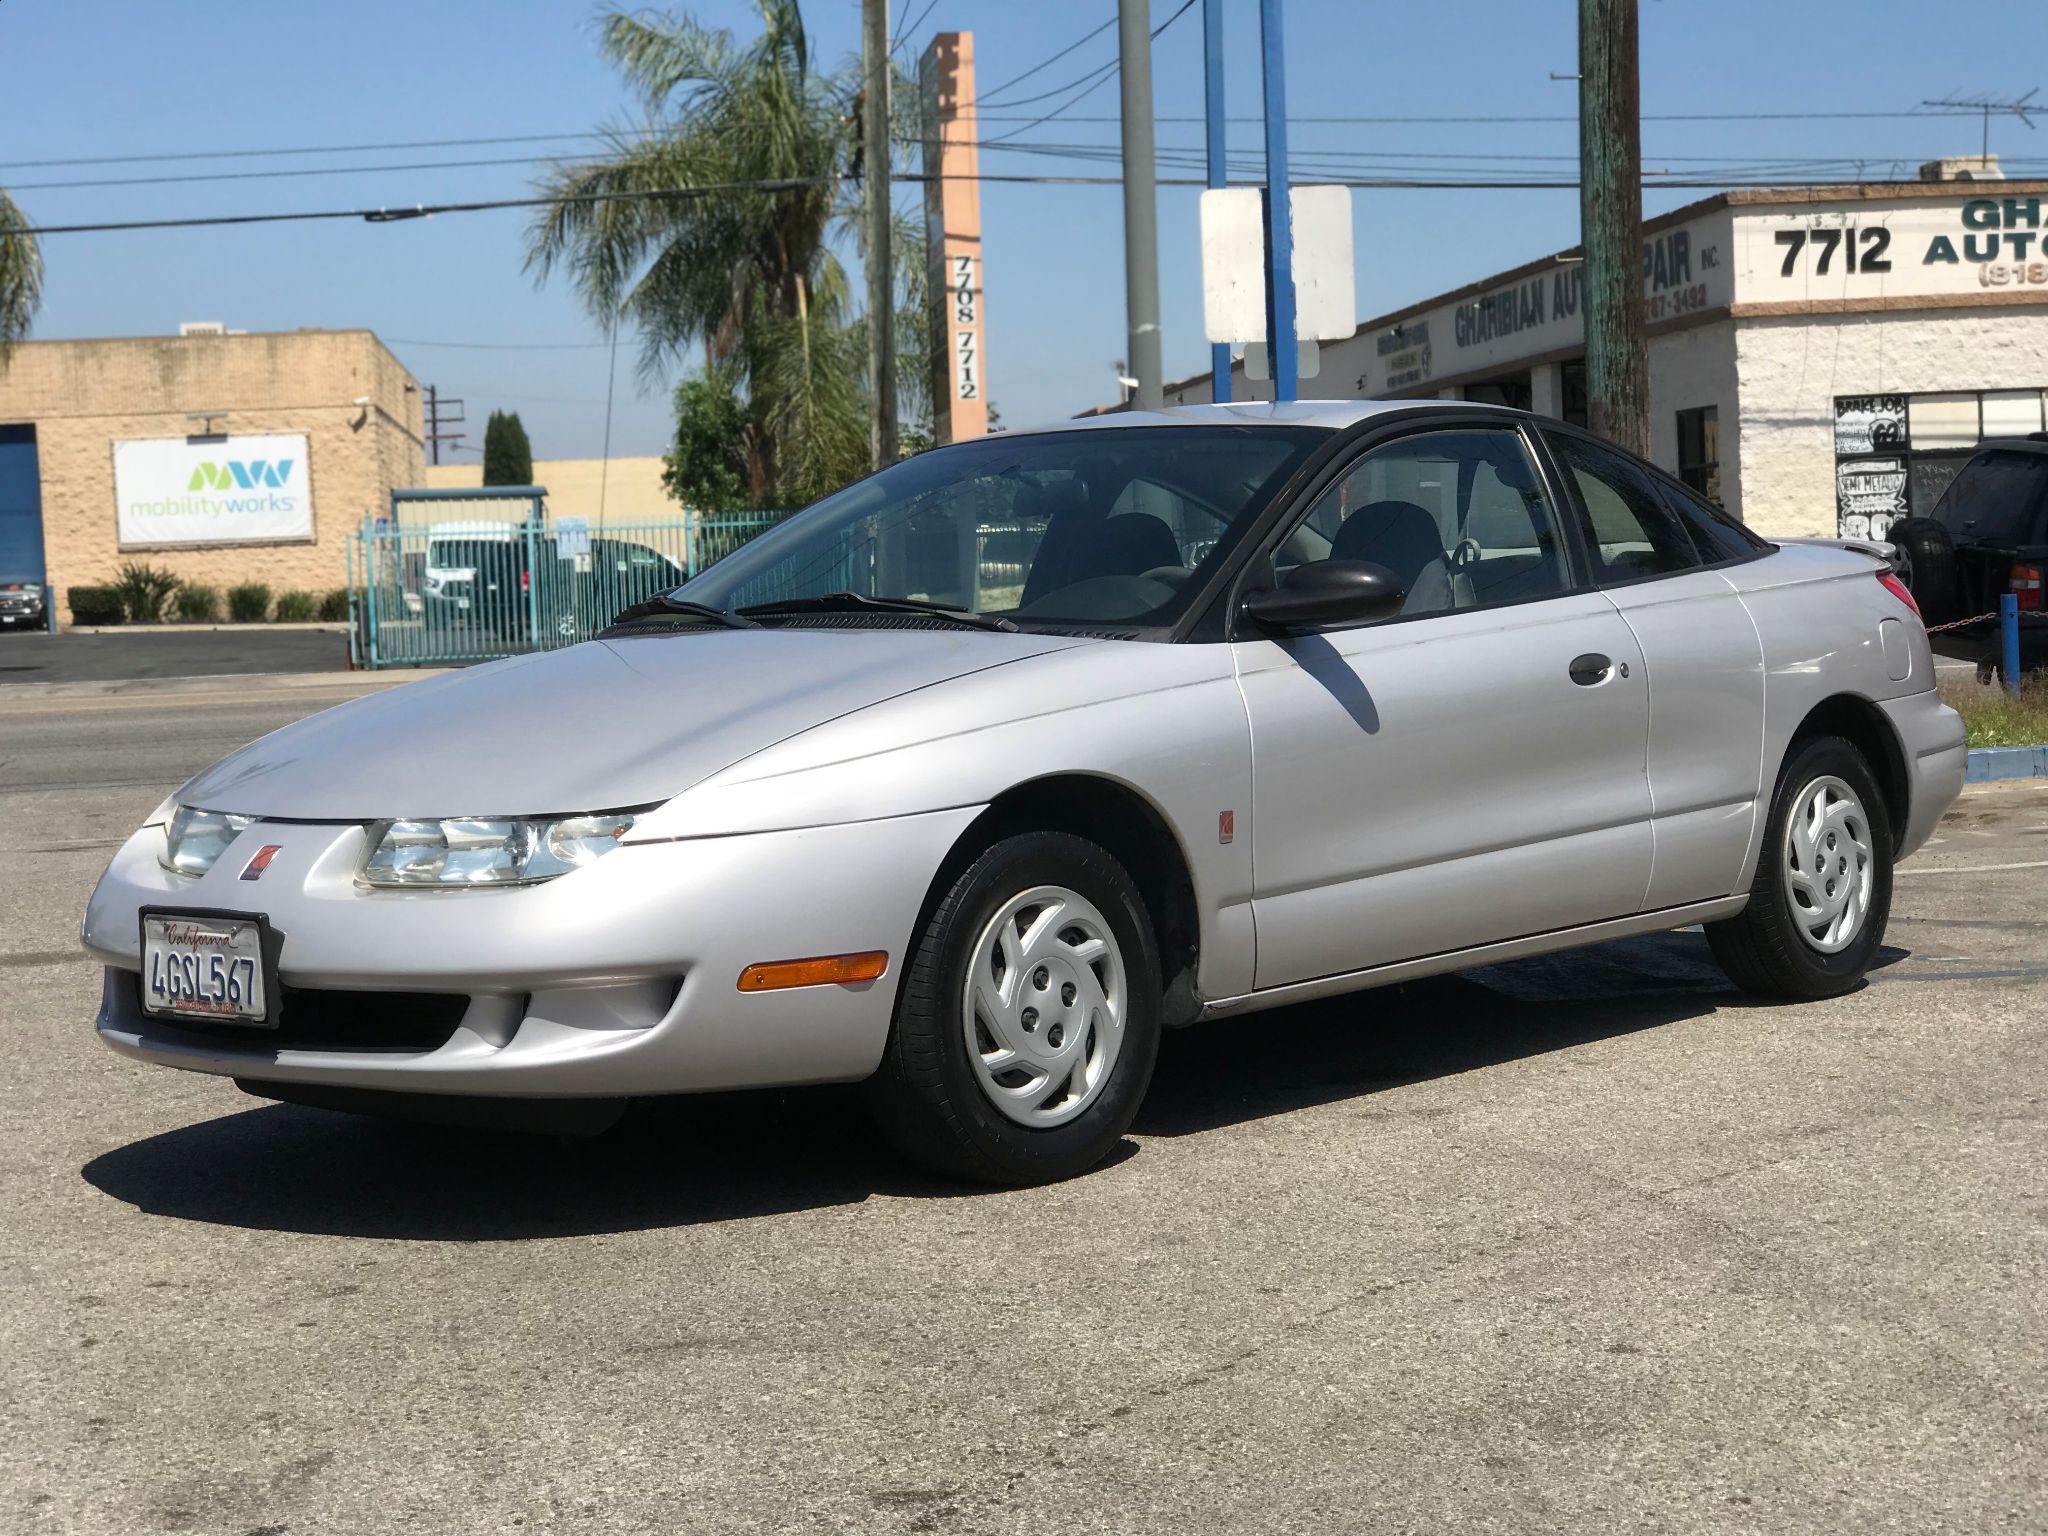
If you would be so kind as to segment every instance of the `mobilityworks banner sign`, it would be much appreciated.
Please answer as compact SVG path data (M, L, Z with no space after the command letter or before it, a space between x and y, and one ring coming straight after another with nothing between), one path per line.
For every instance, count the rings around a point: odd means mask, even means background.
M116 442L114 453L119 542L123 547L311 540L313 532L307 438L302 434L177 438Z

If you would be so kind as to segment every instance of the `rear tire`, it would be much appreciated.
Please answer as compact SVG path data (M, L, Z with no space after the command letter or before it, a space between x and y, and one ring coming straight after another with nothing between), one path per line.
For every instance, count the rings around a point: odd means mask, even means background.
M1807 1000L1836 996L1856 988L1878 954L1888 918L1893 876L1893 840L1887 810L1869 763L1855 746L1839 736L1813 736L1794 742L1773 795L1747 908L1736 917L1705 925L1710 948L1730 979L1747 992L1772 999Z
M943 1176L993 1185L1021 1186L1067 1179L1096 1166L1123 1137L1148 1088L1159 1046L1161 989L1155 939L1137 888L1120 863L1099 846L1071 834L1037 831L1002 838L957 873L927 912L910 948L883 1061L864 1093L879 1130L905 1157Z
M1885 538L1899 550L1904 562L1903 578L1928 626L1941 624L1956 616L1957 572L1953 540L1945 526L1927 517L1909 517L1892 524Z

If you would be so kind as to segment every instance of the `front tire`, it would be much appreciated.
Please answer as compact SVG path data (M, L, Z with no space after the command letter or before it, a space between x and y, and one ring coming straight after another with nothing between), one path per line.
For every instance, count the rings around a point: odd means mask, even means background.
M1853 744L1837 736L1817 736L1794 743L1775 790L1747 907L1738 916L1705 926L1711 949L1728 976L1745 991L1771 999L1808 1000L1836 996L1856 988L1878 953L1888 918L1893 876L1893 840L1887 810L1869 763Z
M865 1088L870 1109L884 1136L908 1158L945 1177L1019 1187L1070 1178L1097 1165L1123 1137L1148 1088L1159 1045L1160 984L1156 942L1138 890L1120 863L1102 848L1072 834L1038 831L1003 837L959 871L929 909L910 949L883 1062Z

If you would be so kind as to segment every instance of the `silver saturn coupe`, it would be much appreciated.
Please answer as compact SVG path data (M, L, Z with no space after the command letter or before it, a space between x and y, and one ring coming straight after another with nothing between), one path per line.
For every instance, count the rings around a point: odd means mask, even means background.
M1790 1000L1854 989L1884 938L1895 861L1923 843L1964 780L1964 728L1937 697L1925 629L1878 547L1761 540L1683 485L1585 432L1528 414L1467 404L1346 402L1178 408L990 437L925 452L825 499L584 643L426 680L330 709L254 742L178 789L118 853L88 904L82 942L106 966L99 1035L136 1059L233 1077L259 1095L341 1109L603 1125L630 1097L801 1083L860 1082L887 1137L945 1174L1014 1185L1075 1175L1110 1151L1141 1104L1165 1029L1211 1019L1255 1031L1262 1008L1692 923L1743 989Z

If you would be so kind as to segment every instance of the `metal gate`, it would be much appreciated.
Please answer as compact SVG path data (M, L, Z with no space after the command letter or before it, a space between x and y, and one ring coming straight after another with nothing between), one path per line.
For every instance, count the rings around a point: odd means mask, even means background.
M367 518L348 542L352 663L364 668L459 664L566 646L590 638L626 607L672 588L780 520L781 513L695 513L684 509L670 520L593 524L586 518L550 516L544 486L394 490L389 517Z

